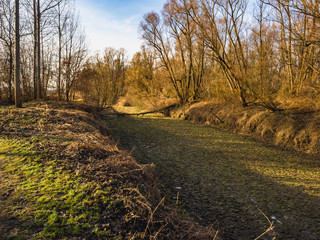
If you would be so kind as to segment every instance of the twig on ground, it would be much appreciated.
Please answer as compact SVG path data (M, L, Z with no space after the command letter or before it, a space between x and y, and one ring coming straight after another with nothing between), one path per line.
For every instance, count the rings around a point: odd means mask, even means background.
M268 232L273 231L274 234L275 236L274 230L274 221L270 221L270 220L262 210L258 209L263 215L267 220L270 225L269 225L268 229L256 238L253 240L257 240L259 239L263 236L267 234ZM274 240L275 238L275 237L274 235L273 239Z
M218 235L219 231L217 230L213 239L214 240L218 237Z
M214 117L215 117L222 123L223 123L225 122L214 113L212 108L211 107L210 112Z
M144 239L146 235L146 233L149 228L149 226L152 220L155 213L161 204L164 202L165 198L162 198L162 199L158 204L151 214L149 218L148 222L142 237Z
M161 227L158 231L153 237L153 239L157 239L156 238L161 231L169 224L167 223L162 226Z

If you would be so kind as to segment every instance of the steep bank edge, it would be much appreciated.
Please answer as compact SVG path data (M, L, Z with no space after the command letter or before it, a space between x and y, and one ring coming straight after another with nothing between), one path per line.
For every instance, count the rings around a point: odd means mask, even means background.
M222 128L236 133L246 135L266 142L275 145L304 152L310 154L320 154L320 112L295 109L275 112L271 112L259 106L250 106L245 108L231 103L217 103L204 101L178 107L171 110L169 114L172 117L191 121L197 123L201 123Z

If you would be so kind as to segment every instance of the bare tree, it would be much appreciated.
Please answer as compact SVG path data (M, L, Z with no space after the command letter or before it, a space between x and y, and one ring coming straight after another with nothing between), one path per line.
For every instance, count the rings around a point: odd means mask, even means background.
M128 70L128 76L129 84L134 90L134 94L145 95L149 96L156 94L162 90L155 87L154 71L155 73L155 54L144 46L142 46L140 51L135 54L130 62L130 66Z
M21 53L20 72L23 98L27 100L46 96L48 90L56 89L59 81L62 85L60 93L64 95L66 88L66 76L68 75L68 99L73 91L72 82L80 70L86 55L86 47L84 33L80 26L79 20L75 15L75 7L72 0L20 0L21 46ZM14 1L10 0L0 0L0 98L13 103L14 97L14 75L15 33L14 29L15 9ZM69 74L66 73L67 64Z
M116 50L112 48L106 48L103 57L99 56L98 54L90 59L85 65L81 72L77 77L77 88L81 93L85 101L96 104L97 106L102 107L109 105L115 104L116 102L123 93L126 68L126 64L125 55L124 49Z
M280 85L279 82L279 74L281 71L281 67L279 67L279 62L281 62L278 45L279 40L278 37L278 30L277 25L270 20L270 16L271 8L262 1L258 0L256 3L256 7L253 16L256 21L252 21L253 25L250 30L252 32L249 36L250 53L249 56L249 70L248 75L251 80L248 84L249 84L257 99L261 100L264 105L271 105L274 101L274 93L278 91Z
M63 43L63 36L66 32L67 27L69 19L72 15L70 11L70 1L68 0L64 0L57 5L57 20L56 24L58 33L58 62L57 91L58 99L61 100L62 96L62 58L63 58L62 54L63 48L66 43Z
M2 0L0 3L0 12L1 10L0 19L0 39L3 45L5 53L4 57L5 63L4 62L5 69L3 70L8 72L3 74L7 85L8 91L8 99L11 103L13 100L13 93L12 86L14 78L14 31L15 29L14 24L15 10L12 1L8 0Z
M244 18L247 4L245 0L235 0L213 1L205 0L200 3L201 10L194 18L201 30L201 33L207 46L211 50L212 56L219 64L225 75L228 84L231 90L238 93L243 106L247 106L247 99L246 95L247 89L247 70L248 66L247 62L247 58L245 54L244 44L241 35L244 25Z
M167 70L169 77L177 95L182 103L199 98L203 81L204 68L205 48L204 42L200 35L198 26L195 23L190 15L192 12L191 10L194 4L194 1L181 0L177 1L171 0L165 4L162 14L163 21L158 14L151 12L145 16L140 25L142 31L142 35L147 44L155 49L157 52L161 61Z
M79 17L74 12L70 12L70 14L66 23L66 33L64 37L65 54L62 65L63 74L64 78L65 94L66 100L70 100L70 98L77 75L79 74L87 53L85 39L85 35L83 31L80 26L80 21Z
M40 0L33 0L34 22L34 78L35 98L40 100L41 96L41 27L40 29L42 15L46 12L54 8L59 5L62 1L63 0L49 0L45 1L41 4L40 5Z
M276 0L263 1L271 6L275 11L274 21L279 24L280 30L280 50L283 56L283 61L286 67L285 76L286 74L288 92L292 95L300 95L307 82L312 85L313 79L315 79L319 73L319 69L316 59L316 49L317 45L320 41L317 40L317 23L319 20L319 0L300 0L296 1L288 0L284 1Z

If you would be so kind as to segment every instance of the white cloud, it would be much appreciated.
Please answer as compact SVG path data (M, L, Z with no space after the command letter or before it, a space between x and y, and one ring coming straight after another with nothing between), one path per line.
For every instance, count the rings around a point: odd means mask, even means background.
M79 1L78 5L77 7L80 13L82 24L84 26L89 42L89 48L92 53L96 51L101 51L108 47L112 47L117 49L122 48L126 49L131 58L135 52L139 51L142 41L138 34L138 27L141 20L142 16L138 14L125 17L117 17L117 18L103 9L98 9L93 6L95 5L83 4Z

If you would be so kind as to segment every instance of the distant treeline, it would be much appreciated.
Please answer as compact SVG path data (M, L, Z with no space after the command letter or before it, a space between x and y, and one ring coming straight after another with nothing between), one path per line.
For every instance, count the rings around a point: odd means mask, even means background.
M23 19L21 74L24 100L45 97L50 89L59 99L68 100L79 92L84 100L103 106L115 103L119 97L125 95L132 101L145 101L154 102L164 99L177 99L182 103L207 98L237 99L244 107L252 102L256 102L271 110L277 110L278 102L289 98L299 98L317 101L319 96L320 46L320 0L259 0L255 1L243 0L168 0L160 14L155 12L146 13L138 29L145 42L141 50L128 62L124 50L106 49L103 56L87 57L84 35L74 10L74 6L70 0L50 0L42 1L40 8L36 8L36 1L24 0ZM13 101L13 28L14 14L12 0L0 0L1 21L0 42L2 46L0 62L0 95L2 101ZM35 37L39 28L40 38Z

